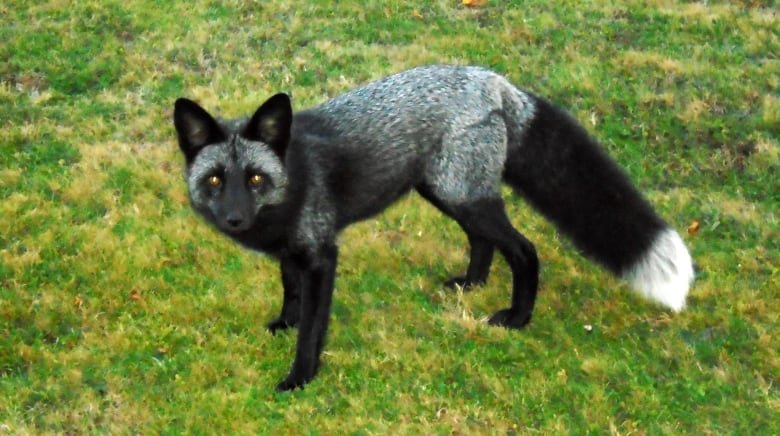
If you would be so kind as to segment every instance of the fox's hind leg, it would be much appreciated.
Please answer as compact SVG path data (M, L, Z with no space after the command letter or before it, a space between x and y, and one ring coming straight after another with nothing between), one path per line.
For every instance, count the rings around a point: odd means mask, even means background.
M494 247L498 248L509 264L513 275L512 307L495 313L489 323L519 329L529 322L537 294L539 266L534 246L512 226L506 214L500 191L502 177L507 154L507 132L503 119L497 111L491 111L479 119L468 119L461 123L455 123L451 131L443 136L441 150L432 157L425 170L424 181L416 188L422 195L446 214L454 218L466 232L472 245L472 256L466 280L486 277Z
M469 264L465 275L455 276L445 281L444 285L450 288L460 287L461 289L466 290L475 286L480 286L486 283L493 257L495 248L489 241L463 228L467 235L470 247L470 253ZM441 202L437 196L432 192L429 186L423 184L417 187L417 191L428 201L444 213L449 215L448 206Z
M450 279L445 282L445 286L452 288L458 287L465 290L475 286L480 286L486 283L493 257L495 247L487 240L477 235L467 231L470 248L470 259L466 274L462 276L457 276Z
M538 287L539 264L535 249L532 243L514 228L507 217L502 200L498 199L482 200L469 204L458 205L452 208L452 215L469 233L477 235L497 247L507 261L512 271L513 283L512 304L510 308L502 310L493 315L489 321L490 325L499 325L512 328L523 328L530 320L536 298Z

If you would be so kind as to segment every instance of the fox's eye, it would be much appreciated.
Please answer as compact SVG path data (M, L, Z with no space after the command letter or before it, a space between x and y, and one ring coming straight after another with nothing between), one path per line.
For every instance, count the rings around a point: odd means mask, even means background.
M249 182L252 186L258 186L263 183L263 178L260 174L255 174L250 177Z
M213 187L216 187L221 185L222 181L218 176L212 176L208 178L208 184Z

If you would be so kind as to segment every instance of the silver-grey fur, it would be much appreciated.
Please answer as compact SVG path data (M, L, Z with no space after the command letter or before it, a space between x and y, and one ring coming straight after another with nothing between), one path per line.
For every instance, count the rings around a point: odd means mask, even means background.
M458 203L481 198L495 198L500 192L501 175L507 155L508 137L520 138L524 127L534 114L533 100L495 72L479 67L459 67L434 65L417 68L382 79L334 98L309 111L330 121L345 138L343 145L355 144L361 152L376 158L376 173L396 174L399 168L417 167L427 183L442 200ZM512 141L510 146L519 147L519 141Z
M229 146L218 144L205 146L185 172L192 203L198 206L211 207L209 199L203 189L202 180L213 172L215 168L223 168L227 171L235 171L250 166L255 166L267 174L274 182L274 186L271 191L255 197L256 201L252 207L256 214L262 206L279 204L284 201L288 181L283 162L270 150L261 144L246 140L235 133L227 142Z

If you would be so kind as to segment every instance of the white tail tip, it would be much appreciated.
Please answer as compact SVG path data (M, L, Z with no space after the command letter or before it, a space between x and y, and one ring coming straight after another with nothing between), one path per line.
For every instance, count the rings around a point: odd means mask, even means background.
M622 277L628 280L636 291L648 299L656 301L678 312L685 308L685 303L689 288L694 278L691 256L678 233L669 227L659 233L652 245L645 253Z

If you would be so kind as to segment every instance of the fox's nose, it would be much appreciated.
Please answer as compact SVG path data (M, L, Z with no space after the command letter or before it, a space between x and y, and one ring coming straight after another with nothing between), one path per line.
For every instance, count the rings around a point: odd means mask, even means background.
M240 227L243 223L243 219L240 215L236 214L230 214L226 219L227 224L232 228L236 228Z

